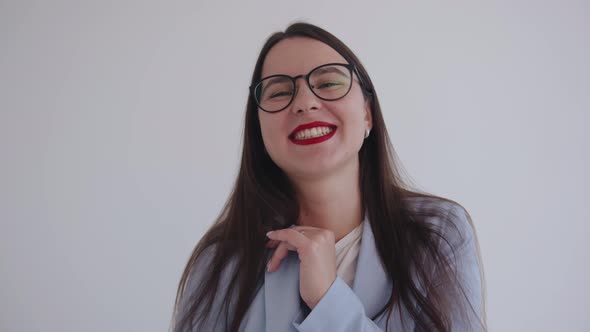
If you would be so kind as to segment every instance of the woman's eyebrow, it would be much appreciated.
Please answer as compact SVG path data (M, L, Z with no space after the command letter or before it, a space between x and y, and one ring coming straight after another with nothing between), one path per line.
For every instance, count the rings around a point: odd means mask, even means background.
M326 67L323 67L315 70L315 72L316 72L320 74L326 73L330 73L334 72L348 78L349 77L348 73L347 73L343 71L339 68L335 66L330 66Z
M329 73L335 73L339 74L344 77L348 78L349 76L347 72L341 70L340 68L327 66L329 67L324 67L318 68L314 70L314 73L320 74ZM269 81L265 83L263 87L263 91L265 90L274 84L280 83L284 83L284 77L275 77L267 80ZM287 76L289 75L285 75L283 76Z
M276 77L274 78L268 79L262 87L263 89L262 91L266 90L266 89L274 84L280 83L284 83L285 82L285 78L283 77Z

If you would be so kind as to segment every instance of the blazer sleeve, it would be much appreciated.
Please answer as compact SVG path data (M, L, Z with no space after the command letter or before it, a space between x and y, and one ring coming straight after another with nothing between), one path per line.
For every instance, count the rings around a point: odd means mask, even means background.
M452 301L448 306L451 310L450 322L452 331L486 331L485 310L483 293L484 287L482 280L482 268L479 253L479 248L474 227L468 218L468 213L460 205L454 205L450 210L444 227L447 241L442 241L442 251L452 265L452 270L456 275L456 281L453 286L444 278L437 281L434 287L443 294L445 299ZM434 280L436 280L437 275L435 270ZM415 331L420 331L417 326Z
M212 247L204 250L201 256L198 258L190 272L184 291L181 295L172 320L172 332L187 332L200 331L223 332L227 331L228 322L227 321L228 314L222 301L226 292L228 278L227 267L225 269L219 284L218 291L219 296L215 296L209 315L198 320L192 317L193 324L191 329L181 329L178 325L179 320L186 315L189 309L191 296L198 291L208 272L208 268L211 262L214 252Z
M299 316L294 320L293 325L299 332L313 332L328 331L351 332L383 332L370 318L366 316L364 307L361 301L348 285L347 285L338 275L326 293L310 313L305 317Z

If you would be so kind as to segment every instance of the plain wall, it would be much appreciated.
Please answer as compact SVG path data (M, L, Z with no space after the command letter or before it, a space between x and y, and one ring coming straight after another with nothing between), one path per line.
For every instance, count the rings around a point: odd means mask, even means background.
M491 331L585 331L590 324L589 255L589 163L590 57L590 6L586 1L407 2L377 1L335 2L317 1L263 2L136 1L0 1L0 331L166 331L180 275L194 245L217 216L230 191L238 170L244 110L254 61L266 37L297 19L320 25L342 39L357 53L374 81L394 147L409 176L421 189L457 200L472 214L479 237L488 285L488 318Z

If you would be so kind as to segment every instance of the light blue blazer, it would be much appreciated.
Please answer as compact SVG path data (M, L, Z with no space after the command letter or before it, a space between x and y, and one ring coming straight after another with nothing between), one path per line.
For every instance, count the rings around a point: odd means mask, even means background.
M338 276L325 295L306 318L300 308L299 285L299 261L296 252L291 252L281 263L279 270L265 273L264 283L257 293L238 331L247 332L363 332L385 331L387 310L374 320L371 320L389 300L393 284L382 265L375 244L369 221L366 218L363 222L363 231L355 278L351 288ZM459 217L452 219L434 217L429 220L438 226L457 249L454 256L459 279L465 292L459 307L455 308L452 320L453 331L480 331L485 330L479 322L484 322L482 290L477 244L474 229L466 217L465 210L458 205L445 202L435 204L447 204L449 209L454 209ZM418 331L405 306L397 303L390 317L388 331ZM207 320L202 331L227 331L232 313L228 314L221 309L221 295L214 300L213 315ZM206 257L199 265L187 283L188 292L194 288L207 270ZM413 199L416 208L433 203L418 199ZM227 282L229 276L226 272L222 279L222 285ZM185 310L182 298L177 312ZM466 309L468 315L461 315L461 309Z

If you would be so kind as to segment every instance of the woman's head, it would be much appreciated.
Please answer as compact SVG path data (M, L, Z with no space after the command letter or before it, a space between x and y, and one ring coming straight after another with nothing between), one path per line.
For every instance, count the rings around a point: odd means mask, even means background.
M288 27L285 32L278 32L269 37L259 55L252 78L247 110L243 161L249 161L254 169L266 169L278 166L290 178L312 178L359 166L359 150L363 156L365 150L376 150L366 146L376 144L386 135L377 99L371 81L359 60L346 45L329 33L315 26L304 23L297 23ZM260 98L267 98L269 88L263 94L261 80L274 75L286 75L295 78L295 89L290 91L293 95L279 97L290 103L284 107L262 107ZM341 82L350 82L350 87L341 88L345 95L337 100L326 100L323 96L317 80L319 69L309 76L309 85L306 77L314 68L331 63L349 65L329 67L343 76ZM322 143L309 145L310 141L304 138L328 132ZM312 131L301 131L309 124L322 127ZM371 129L371 136L365 140L366 131ZM282 77L283 82L288 82L288 78ZM337 89L333 86L323 89ZM275 89L280 84L273 84Z
M349 169L358 167L358 152L362 145L366 131L372 127L369 103L365 99L360 82L350 69L342 65L324 66L328 64L348 64L344 58L328 45L317 40L305 37L291 37L278 42L267 54L263 63L262 76L266 81L258 86L258 90L263 90L259 103L271 105L291 102L279 112L258 111L259 124L265 148L271 158L290 178L323 176L327 174L336 174L341 169ZM314 71L308 80L304 77L298 78L293 86L291 79L275 75L287 75L293 77L310 73ZM340 98L336 100L325 100L319 96L331 97L331 94Z

